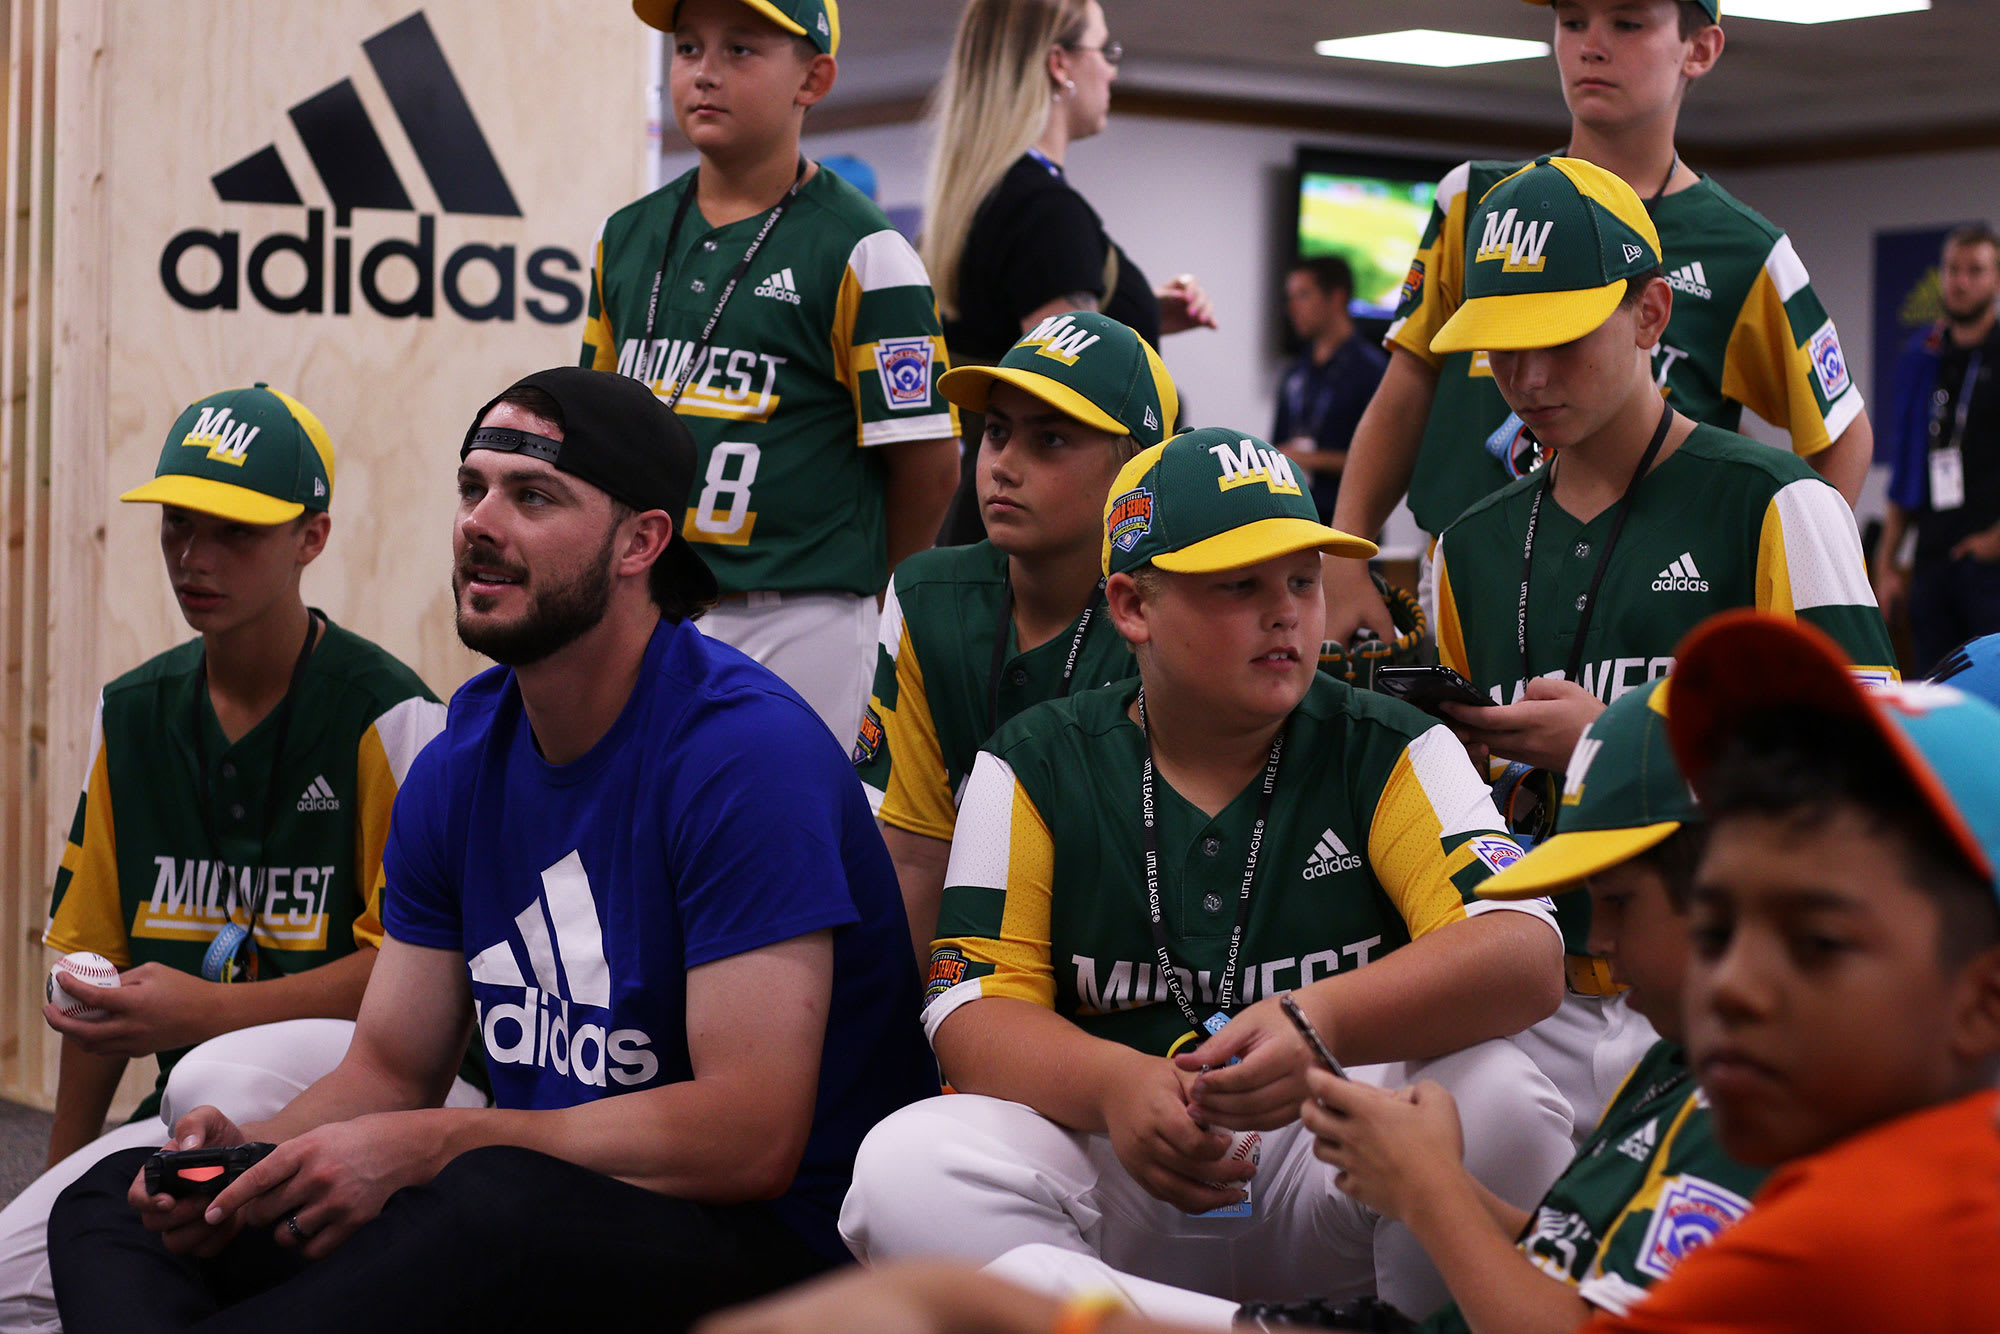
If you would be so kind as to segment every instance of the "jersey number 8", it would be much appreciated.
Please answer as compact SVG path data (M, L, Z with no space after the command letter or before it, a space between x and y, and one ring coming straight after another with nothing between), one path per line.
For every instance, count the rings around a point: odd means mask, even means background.
M742 534L741 540L747 540L748 534L743 532L746 522L753 518L749 509L750 490L756 478L760 456L759 445L747 442L722 442L713 449L704 479L705 485L697 500L691 526L697 533L690 533L690 540L700 540L698 533L724 539ZM730 476L732 460L741 460L734 476Z

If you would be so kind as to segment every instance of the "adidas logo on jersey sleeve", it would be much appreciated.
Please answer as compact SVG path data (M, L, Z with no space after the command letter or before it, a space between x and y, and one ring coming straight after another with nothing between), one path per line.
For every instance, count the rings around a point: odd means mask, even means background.
M1699 592L1709 592L1709 582L1699 573L1691 554L1685 553L1657 576L1652 585L1653 591L1672 592L1690 591Z
M771 275L754 290L754 295L778 300L796 306L801 304L801 298L796 288L792 269L787 267Z
M342 808L337 794L324 776L320 774L307 787L297 802L297 810L301 812L335 812Z
M1712 298L1713 293L1707 282L1704 268L1699 260L1666 273L1665 279L1671 288L1678 292L1705 300Z
M1312 880L1343 872L1361 869L1364 863L1362 858L1352 853L1334 831L1329 828L1324 831L1303 868L1304 879Z
M594 1088L645 1085L656 1078L661 1068L649 1034L633 1027L610 1030L611 982L596 899L577 851L542 872L543 892L514 919L515 933L474 954L466 963L475 987L520 990L518 1004L475 992L475 1010L489 1063L541 1067Z

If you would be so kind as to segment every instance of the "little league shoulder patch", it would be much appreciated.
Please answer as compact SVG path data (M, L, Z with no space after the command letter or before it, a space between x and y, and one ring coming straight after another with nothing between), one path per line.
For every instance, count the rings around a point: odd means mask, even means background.
M929 337L885 338L876 344L874 355L888 405L895 411L930 407L932 400L931 373L933 342Z
M1149 489L1142 487L1123 493L1112 502L1107 518L1107 539L1121 551L1130 552L1142 537L1150 531L1153 514L1153 496Z
M1412 262L1399 291L1398 311L1412 309L1420 302L1425 280L1425 265L1423 260L1417 259Z
M1470 840L1468 845L1477 859L1496 874L1522 859L1525 854L1520 846L1510 838L1494 835L1479 835Z
M1635 1261L1638 1268L1655 1279L1665 1279L1687 1256L1714 1239L1725 1228L1742 1218L1751 1208L1749 1200L1697 1177L1682 1176L1669 1179L1660 1195Z
M1823 395L1830 402L1850 388L1851 380L1833 323L1829 319L1811 337L1808 344L1808 352Z

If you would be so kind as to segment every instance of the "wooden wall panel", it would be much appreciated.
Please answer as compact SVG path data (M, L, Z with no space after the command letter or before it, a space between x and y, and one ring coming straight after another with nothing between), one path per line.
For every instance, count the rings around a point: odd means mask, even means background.
M332 543L306 577L307 600L405 659L444 695L480 664L455 642L447 592L448 529L457 443L476 406L523 372L576 360L590 247L603 216L647 188L647 37L626 6L585 0L329 0L310 7L233 0L5 0L7 160L0 231L0 944L0 1095L45 1102L52 1096L55 1044L38 1015L47 892L84 769L92 705L101 683L187 636L159 564L156 508L119 505L115 495L151 476L166 429L185 403L219 389L263 379L305 401L325 422L337 452ZM477 212L478 147L420 152L426 133L448 118L455 84L519 212ZM420 289L411 254L429 237L430 313L398 317L372 306L357 279L368 252L386 244L376 295L389 305ZM357 146L373 139L408 208L352 207ZM319 310L277 311L259 299L247 270L260 245L270 251L264 293L280 305L307 282L306 239L317 237L324 291ZM216 175L250 158L278 162L298 202L244 202L222 196L285 193L217 185ZM161 266L170 242L194 229L212 234L173 269L184 297L218 296L209 309L173 297ZM220 250L234 245L234 308L222 300ZM329 126L318 157L306 146L316 110ZM461 314L445 292L447 267L455 276ZM439 80L426 53L440 53L449 77Z

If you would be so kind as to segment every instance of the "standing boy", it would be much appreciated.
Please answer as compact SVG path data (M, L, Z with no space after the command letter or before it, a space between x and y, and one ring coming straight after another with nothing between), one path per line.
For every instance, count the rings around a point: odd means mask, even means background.
M1991 1263L2000 1221L2000 1139L1993 1126L2000 1059L2000 878L2000 712L1952 687L1926 684L1864 692L1831 642L1808 627L1742 612L1713 622L1687 643L1671 680L1670 738L1713 823L1693 893L1687 1048L1723 1146L1737 1160L1776 1169L1744 1220L1689 1260L1626 1315L1599 1317L1589 1334L1798 1334L1829 1329L1951 1331L2000 1329L2000 1271Z
M960 794L979 750L1000 726L1035 703L1124 679L1137 670L1127 646L1106 615L1099 566L1103 504L1116 472L1133 454L1174 434L1178 396L1163 363L1138 334L1104 314L1080 312L1052 316L1027 333L995 367L962 367L947 374L940 388L956 405L985 415L974 481L988 538L971 546L939 548L914 554L894 575L884 604L875 688L853 753L897 868L918 959L928 962Z
M414 673L383 650L306 608L300 579L329 541L334 449L318 419L300 402L262 384L213 394L183 409L167 434L154 479L120 499L160 505L160 543L179 611L200 637L156 657L104 687L93 724L90 768L58 873L44 942L53 952L96 951L121 969L121 986L102 990L68 979L64 987L104 1014L95 1018L43 1011L63 1037L48 1171L0 1213L0 1327L57 1329L47 1266L46 1217L61 1189L110 1153L164 1143L163 1097L180 1111L211 1101L246 1119L267 1115L341 1059L381 940L381 863L393 800L419 750L442 727L444 710ZM130 1058L157 1056L160 1080L124 1127L102 1134L114 1092Z
M1787 236L1680 160L1674 141L1687 88L1713 68L1724 48L1718 0L1558 0L1554 5L1556 61L1573 124L1566 155L1588 161L1621 178L1646 202L1664 244L1664 276L1677 293L1670 325L1653 351L1650 370L1658 389L1685 417L1734 431L1744 407L1791 434L1793 449L1854 502L1872 456L1872 436L1837 337ZM1405 493L1423 530L1438 535L1472 503L1530 469L1537 455L1534 425L1508 412L1479 345L1443 352L1430 341L1465 298L1474 250L1488 248L1483 226L1467 221L1491 186L1523 164L1470 161L1445 176L1389 338L1390 364L1379 393L1354 435L1335 524L1353 532L1376 532ZM1329 572L1329 634L1342 642L1357 624L1380 626L1389 621L1359 570Z
M839 738L853 735L868 696L879 592L900 559L931 544L957 481L956 415L935 389L947 362L928 278L914 251L864 195L799 154L803 119L834 85L841 22L835 0L633 0L640 18L671 34L668 93L679 129L700 155L699 167L608 218L597 241L582 365L643 380L686 421L698 444L695 496L675 524L714 569L723 599L703 628L769 666L805 697Z

